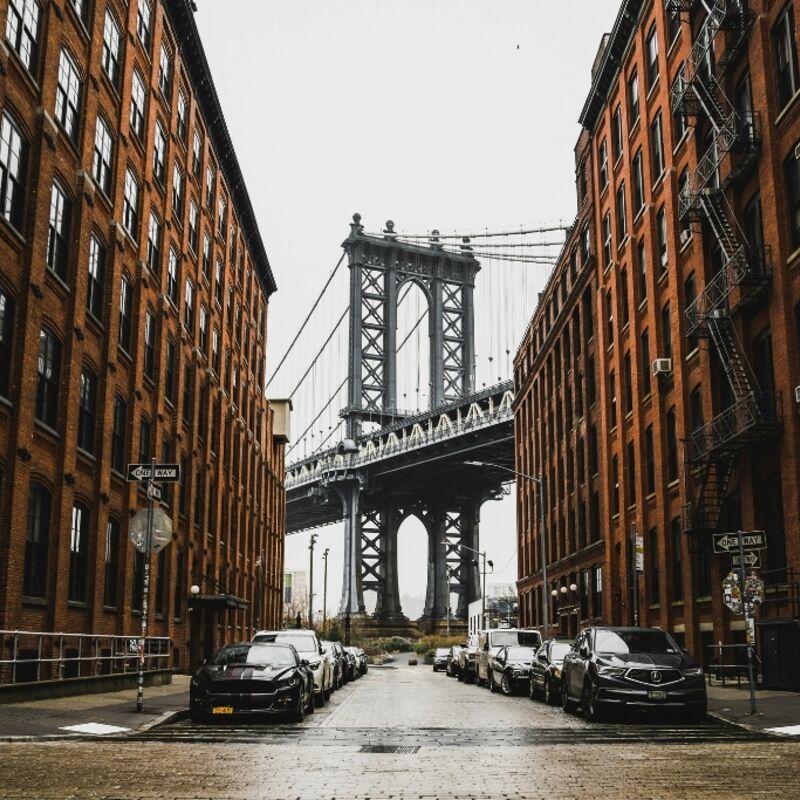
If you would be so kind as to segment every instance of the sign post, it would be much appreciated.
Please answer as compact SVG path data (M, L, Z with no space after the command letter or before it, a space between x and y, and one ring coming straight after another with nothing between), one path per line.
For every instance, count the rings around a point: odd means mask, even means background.
M134 517L129 526L129 537L137 550L144 555L141 632L138 644L137 693L136 712L144 711L144 672L148 623L150 571L151 556L164 548L171 538L171 521L161 509L155 510L153 506L154 499L159 500L161 496L160 489L154 482L155 478L171 482L178 481L180 477L180 465L156 464L155 459L151 458L150 464L129 464L127 478L129 482L146 483L147 504L145 524L140 516L141 512ZM155 530L155 518L158 514L158 531Z
M754 679L753 658L753 642L750 631L749 612L748 606L749 606L748 598L745 591L746 573L744 542L744 534L740 531L738 536L739 544L740 577L742 597L742 605L746 631L748 676L750 701L750 711L751 715L757 714Z

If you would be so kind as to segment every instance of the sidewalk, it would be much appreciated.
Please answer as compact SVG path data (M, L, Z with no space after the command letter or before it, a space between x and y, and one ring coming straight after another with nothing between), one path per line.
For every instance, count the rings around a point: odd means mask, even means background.
M92 734L104 735L148 728L175 712L187 710L190 675L174 675L172 684L144 688L144 710L140 713L136 712L137 689L36 700L0 705L0 741L22 737L45 738Z
M750 696L748 686L743 681L741 689L735 686L720 687L722 686L708 686L708 710L710 715L722 721L741 726L751 730L761 731L779 735L800 737L800 693L787 691L756 690L757 715L750 715Z

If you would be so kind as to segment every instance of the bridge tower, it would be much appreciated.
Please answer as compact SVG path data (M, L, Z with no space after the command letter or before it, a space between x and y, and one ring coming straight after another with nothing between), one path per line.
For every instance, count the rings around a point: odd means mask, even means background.
M340 447L357 445L369 424L378 427L402 420L408 412L397 408L397 332L399 291L407 282L414 282L427 297L431 409L466 396L474 392L474 283L480 266L466 240L456 252L444 248L434 230L427 245L400 242L389 220L381 236L365 234L360 215L354 213L349 235L342 245L347 254L350 272L350 321L347 406L343 411L347 439ZM362 476L355 472L331 485L342 501L345 524L345 557L341 612L348 617L365 613L363 594L367 589L376 591L375 623L387 628L409 624L400 607L397 567L397 532L404 519L414 514L423 522L429 535L427 592L423 623L430 629L445 620L450 591L459 595L456 617L466 619L468 603L479 597L480 587L472 550L478 550L478 520L481 498L459 494L455 487L431 486L429 494L409 498L388 484L378 500L365 501Z

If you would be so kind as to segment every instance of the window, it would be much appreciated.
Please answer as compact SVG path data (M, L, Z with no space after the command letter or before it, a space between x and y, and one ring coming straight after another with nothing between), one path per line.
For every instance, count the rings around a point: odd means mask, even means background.
M226 216L227 206L227 200L225 196L221 194L218 204L218 230L222 239L225 240L227 231L227 220Z
M620 303L621 313L620 315L622 327L626 326L629 322L628 279L627 268L623 267L620 272L619 289Z
M654 528L650 530L648 538L649 586L649 603L655 605L660 603L660 582L659 567L658 544L657 530Z
M640 114L639 92L638 73L634 70L628 82L628 100L629 122L629 128L633 128L638 121Z
M12 341L14 327L14 300L0 287L0 396L9 397L11 381Z
M172 205L173 213L176 218L176 222L179 226L183 224L182 216L184 211L183 182L183 175L180 168L176 162L173 167L172 192Z
M37 389L35 414L37 419L54 429L58 426L58 400L60 377L61 344L49 330L42 328L40 332L37 368Z
M667 10L667 39L670 44L676 39L680 32L681 26L680 12L677 10Z
M183 395L182 399L183 413L183 419L186 424L190 424L192 415L192 373L190 365L186 364L184 368L183 383ZM188 480L188 474L182 481Z
M177 306L178 300L178 255L176 250L170 246L168 261L167 295L172 304Z
M36 0L9 0L6 33L7 39L19 56L26 69L30 72L34 72L36 65L40 12L40 8Z
M694 311L693 307L697 296L696 291L695 276L692 272L684 283L684 307L687 311L691 310ZM700 345L697 335L693 335L688 338L689 353Z
M668 468L667 472L668 482L676 481L678 477L678 452L676 412L674 407L667 412L666 419L667 451L667 462Z
M587 222L582 230L580 243L581 249L581 263L583 267L588 263L592 253L590 228Z
M211 238L208 232L204 233L203 252L203 274L209 281L211 277ZM217 270L220 270L220 262L217 260ZM219 274L217 274L216 279L220 278Z
M136 240L138 233L138 200L139 188L138 183L134 174L129 167L126 171L124 185L123 212L123 226L132 238Z
M190 201L189 214L189 228L188 232L189 246L194 253L197 253L198 235L198 209L196 204L193 199ZM210 253L209 258L208 270L205 269L206 260L204 251L204 272L207 274L210 269ZM210 249L210 241L209 243L209 251ZM207 243L209 241L206 237Z
M644 188L643 165L641 148L639 149L634 157L632 170L633 174L633 209L635 217L642 210L645 200Z
M215 182L215 173L213 167L208 166L206 170L206 207L213 213L214 204Z
M649 334L649 330L645 329L641 335L641 370L642 396L645 397L651 393L651 374Z
M139 463L146 463L150 461L151 457L151 426L150 422L146 417L142 416L140 421L139 442Z
M215 326L212 333L211 344L211 360L213 369L219 376L220 366L220 330Z
M764 267L764 241L763 222L760 195L756 194L745 207L743 214L744 229L747 241L750 247L750 256L752 265L761 271Z
M145 50L149 52L151 46L152 24L152 12L149 0L138 0L137 19L136 23L138 36Z
M155 212L151 210L149 217L148 230L147 259L148 268L156 275L160 274L161 252L161 227Z
M795 157L793 149L784 163L784 173L788 203L789 225L792 249L800 248L800 161Z
M78 447L89 453L94 453L95 447L96 404L97 392L97 376L88 368L84 366L80 378L79 401L78 436Z
M666 302L661 311L661 352L660 357L667 358L672 358L671 320L670 313L670 303Z
M679 197L684 198L688 200L690 196L690 185L688 168L684 168L681 173L678 180L678 189ZM679 221L680 233L680 244L683 245L691 237L692 233L691 223L689 219L688 215L684 215Z
M154 133L153 164L153 177L160 185L164 186L167 139L165 132L160 121L157 120Z
M125 446L127 415L127 403L121 398L115 395L113 415L112 443L111 462L112 469L121 474L124 470L126 461L125 460L126 453Z
M112 157L113 153L113 142L110 129L102 116L97 116L92 168L92 176L96 184L106 196L110 196L111 190Z
M81 86L77 65L67 51L62 49L60 56L56 92L55 116L62 126L70 140L75 141L77 136Z
M144 336L144 347L143 370L146 377L153 379L155 371L155 355L156 323L155 316L151 309L148 308L145 313Z
M22 137L16 125L8 114L4 112L0 126L0 213L11 225L20 230L22 226L23 216L24 188L27 154L27 143Z
M599 147L599 165L600 185L601 191L605 189L608 184L608 163L607 140L604 138Z
M657 242L660 266L662 272L666 271L668 264L668 251L666 215L664 206L662 206L657 215L656 224Z
M106 524L104 568L104 582L103 605L110 608L116 607L118 591L119 557L120 541L120 523L111 517Z
M621 181L616 193L617 237L617 242L618 248L627 237L626 197L625 190L625 184Z
M626 479L627 487L627 505L630 507L635 505L636 501L636 475L635 450L633 442L629 442L627 446L626 460L627 462L627 475Z
M120 31L119 26L110 9L106 9L104 21L102 53L101 61L104 72L114 87L118 86L120 71Z
M675 517L670 523L671 557L672 561L671 566L672 601L682 601L684 596L683 587L682 564L682 535L680 519Z
M658 43L655 22L651 27L647 35L645 47L646 73L646 82L648 93L659 77L658 52Z
M587 381L589 405L593 405L596 401L596 394L597 390L595 368L594 356L590 356L587 360Z
M131 98L130 123L131 129L136 136L141 140L144 133L144 123L146 100L146 95L144 83L138 71L134 70L132 75Z
M184 309L184 325L191 335L193 333L194 312L193 293L194 287L192 281L187 278L185 286Z
M614 314L613 312L614 308L611 290L607 290L605 298L606 302L607 336L607 347L614 343Z
M612 515L618 515L620 510L619 497L619 468L618 457L614 455L611 461L612 474L611 475L611 509Z
M624 381L625 413L627 414L632 412L633 408L633 381L632 366L630 352L626 352L623 363L624 369Z
M41 485L35 482L31 484L28 503L23 584L23 596L45 598L47 587L47 571L51 501L50 493Z
M662 117L660 111L651 124L651 155L652 173L656 184L663 174L665 167L662 124Z
M172 82L172 68L171 55L166 45L163 41L160 48L158 82L159 88L166 99L169 100L171 96Z
M777 79L779 103L780 107L785 106L794 96L800 86L800 79L798 75L798 66L793 3L789 3L781 13L773 31L773 39L777 71Z
M178 95L176 125L176 132L180 141L185 144L187 132L187 102L183 90L181 90Z
M164 394L167 400L174 404L175 398L175 390L176 348L176 344L172 336L168 336L166 354Z
M655 493L655 461L654 448L653 429L651 424L645 431L645 483L646 493L649 495Z
M622 119L620 106L618 105L613 113L612 122L612 153L615 164L620 157L623 151L623 142Z
M51 197L49 213L47 252L47 265L62 281L67 279L67 258L71 205L62 186L55 180L51 190Z
M199 320L199 339L198 343L200 351L205 355L207 354L208 338L208 310L205 305L202 305L200 309Z
M131 334L132 299L133 289L129 280L123 276L120 285L119 314L119 320L118 343L120 347L129 352L130 352Z
M687 125L686 118L683 114L679 105L676 104L673 108L672 116L673 138L673 146L676 146L683 138L687 130ZM681 93L683 86L683 68L682 66L672 85L672 96L674 97Z
M603 218L603 249L604 269L610 266L612 259L612 250L611 246L612 238L612 232L610 212L607 212Z
M199 180L201 176L202 148L203 148L201 135L196 128L193 134L192 155L192 171L195 177Z
M68 601L82 603L86 601L88 556L89 552L89 509L77 502L72 508L72 519L70 535L70 551L68 589Z

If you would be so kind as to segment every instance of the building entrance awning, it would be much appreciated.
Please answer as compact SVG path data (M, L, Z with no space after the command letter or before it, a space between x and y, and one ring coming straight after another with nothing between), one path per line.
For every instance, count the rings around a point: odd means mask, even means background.
M243 609L248 606L248 602L241 598L230 594L199 594L190 598L189 605L192 608L197 608L218 610L227 609Z

